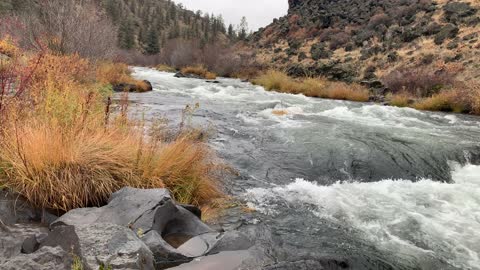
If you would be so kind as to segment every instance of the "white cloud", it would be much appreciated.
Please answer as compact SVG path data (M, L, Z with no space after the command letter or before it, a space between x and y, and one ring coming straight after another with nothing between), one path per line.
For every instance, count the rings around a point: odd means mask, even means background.
M256 30L269 24L276 18L283 16L287 13L288 7L288 0L205 0L174 0L175 2L184 4L183 5L188 9L196 11L197 10L201 10L204 12L213 13L217 15L221 13L227 25L231 23L238 26L242 16L246 16L251 30Z

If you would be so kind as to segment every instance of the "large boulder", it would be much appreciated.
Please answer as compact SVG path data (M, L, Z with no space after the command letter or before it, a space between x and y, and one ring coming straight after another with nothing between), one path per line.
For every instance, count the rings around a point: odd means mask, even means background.
M2 194L0 202L1 218L6 222L0 222L0 269L41 269L70 269L74 261L81 263L85 270L107 269L144 270L164 269L188 263L197 258L204 258L227 251L247 250L253 245L244 235L236 232L217 233L201 221L201 211L193 206L176 204L166 189L154 189L146 190L130 188L125 188L112 195L107 205L97 208L85 208L72 210L50 224L49 228L39 223L42 213L32 208L12 194Z
M222 237L220 233L214 231L200 220L200 211L194 207L177 205L172 199L168 191L164 189L157 189L145 190L130 188L125 188L111 196L108 205L98 208L86 208L73 210L61 217L50 225L52 231L42 246L61 246L65 249L73 246L75 251L82 259L87 266L93 269L101 264L119 267L113 269L149 269L154 266L158 270L188 262L197 257L207 255ZM140 257L134 257L138 253Z
M12 258L0 258L0 269L5 270L60 270L71 269L72 263L71 257L69 255L66 251L59 247L44 247L31 254L20 254Z
M43 247L62 247L64 251L69 251L80 258L85 270L97 270L102 266L106 268L110 267L113 269L132 269L151 270L155 269L154 264L153 254L143 241L139 239L135 232L125 226L121 226L109 223L96 223L96 224L61 226L55 226L41 245Z

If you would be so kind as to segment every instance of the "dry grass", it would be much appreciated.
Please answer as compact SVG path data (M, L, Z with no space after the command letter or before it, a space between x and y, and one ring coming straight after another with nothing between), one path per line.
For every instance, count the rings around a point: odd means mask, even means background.
M176 69L173 67L167 65L161 64L155 67L156 70L164 72L168 72L172 73L176 72Z
M0 155L7 178L5 185L23 195L29 201L39 207L57 209L67 211L74 208L103 204L112 193L126 186L141 188L169 188L176 199L181 202L199 205L205 204L211 199L219 196L220 192L212 174L217 169L213 162L214 154L205 143L193 139L191 134L183 134L172 142L152 141L145 141L141 133L115 128L104 130L100 128L74 128L66 131L64 126L55 126L41 122L32 122L16 126L6 133L0 145Z
M414 108L420 110L439 111L461 113L468 112L468 109L465 104L459 102L458 97L458 93L454 90L448 90L419 101L414 104Z
M357 84L345 84L347 83L329 81L323 78L317 78L295 79L280 71L270 70L253 80L253 83L263 86L267 90L273 90L286 93L299 94L303 94L307 96L314 97L333 99L347 100L364 102L369 100L369 93L367 89Z
M194 74L206 79L211 80L216 79L217 75L214 73L208 71L204 66L198 65L196 66L189 66L181 69L181 72L184 74Z
M106 83L117 82L127 79L125 66L102 64L96 71L93 64L77 56L58 56L46 54L35 68L26 93L10 104L7 113L9 117L4 118L0 130L0 185L16 191L37 207L67 211L73 208L102 205L112 193L126 186L141 188L169 188L176 199L181 202L198 205L204 205L217 198L222 196L218 184L219 173L225 168L217 160L215 154L201 138L199 131L184 127L180 133L166 136L161 127L132 122L127 117L127 101L120 103L120 115L114 117L110 115L109 105L104 104L107 96L112 92L102 85Z
M99 64L97 69L96 76L97 79L100 83L113 85L126 84L135 85L136 92L145 92L149 90L149 87L144 81L132 79L131 72L127 65L122 63L117 63L105 62Z
M390 105L398 107L406 107L411 106L413 102L412 103L413 98L412 96L406 93L402 93L400 94L392 95L387 97L387 98L389 101Z

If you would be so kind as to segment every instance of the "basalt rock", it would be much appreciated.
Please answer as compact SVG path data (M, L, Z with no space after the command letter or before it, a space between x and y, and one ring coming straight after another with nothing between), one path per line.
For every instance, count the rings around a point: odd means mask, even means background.
M125 188L112 195L107 205L97 208L85 208L72 210L50 224L50 228L30 223L38 220L38 213L26 206L22 208L23 214L14 216L9 210L14 197L0 201L3 217L9 223L0 223L0 269L70 269L74 258L78 258L86 270L108 269L109 267L113 269L144 270L165 269L189 262L196 258L209 256L226 251L247 250L253 245L243 234L233 232L221 233L213 230L201 221L201 211L193 206L176 204L166 189L145 190L130 188ZM14 224L19 222L31 222L28 224Z
M185 74L181 72L178 72L173 76L177 78L182 78L199 79L205 79L205 78L199 75L190 73L185 73Z
M40 246L61 246L65 249L74 247L74 252L83 259L85 265L93 269L98 269L99 265L112 265L116 269L163 269L188 262L195 258L207 255L216 247L215 253L228 249L224 243L229 242L235 250L239 246L230 241L231 237L226 234L219 233L211 229L200 220L201 212L196 207L179 205L174 202L167 190L163 189L144 190L129 188L125 188L111 196L107 206L96 208L86 208L72 210L51 224L52 231L48 237ZM249 242L244 239L243 243Z
M0 224L3 223L3 225L10 225L20 223L32 223L44 221L46 224L53 221L58 217L48 212L40 210L35 208L31 206L19 195L14 193L7 190L0 190Z

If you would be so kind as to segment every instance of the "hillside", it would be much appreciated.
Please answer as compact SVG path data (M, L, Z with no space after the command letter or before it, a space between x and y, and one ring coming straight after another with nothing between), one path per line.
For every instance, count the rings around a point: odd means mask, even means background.
M250 44L256 48L256 58L259 63L267 66L286 69L289 74L294 76L311 75L324 75L332 79L355 81L382 79L406 69L426 68L437 71L446 69L455 70L455 76L463 81L480 79L480 19L479 14L480 2L473 0L451 1L439 0L303 0L289 0L289 10L288 15L275 21L270 25L256 32Z
M151 54L159 53L160 49L168 45L168 41L174 39L194 40L203 44L217 42L224 42L233 37L232 32L227 38L227 30L222 17L208 14L203 14L199 11L195 12L186 9L181 5L169 0L103 0L102 4L108 14L118 28L118 40L120 48L125 49L137 49L144 53Z

